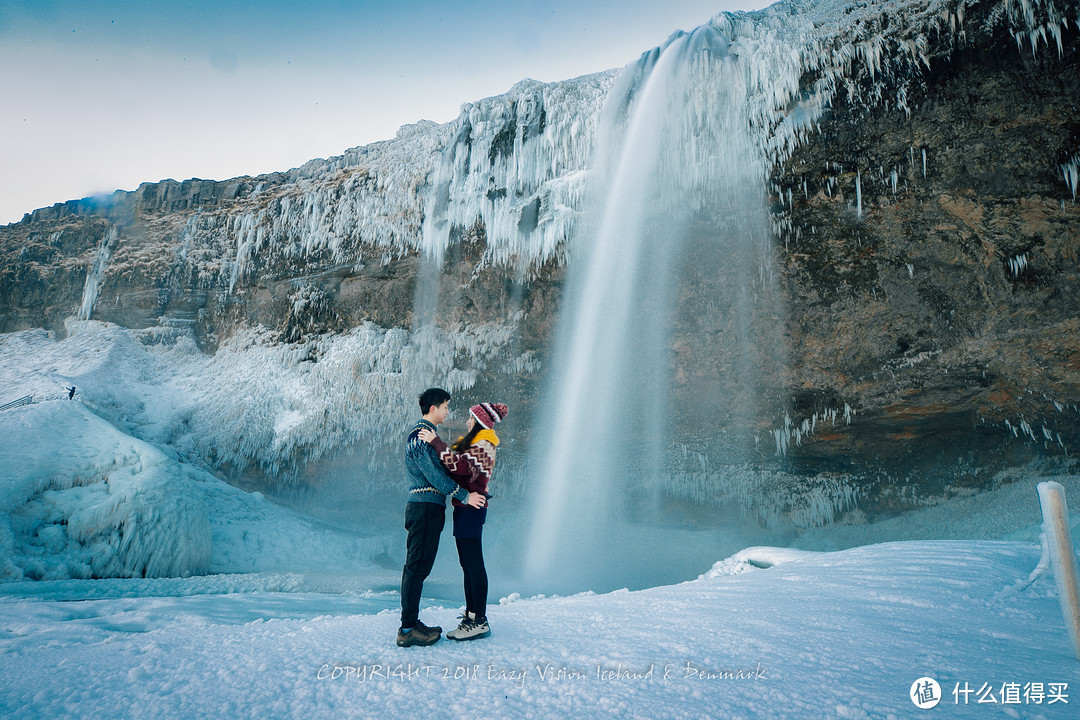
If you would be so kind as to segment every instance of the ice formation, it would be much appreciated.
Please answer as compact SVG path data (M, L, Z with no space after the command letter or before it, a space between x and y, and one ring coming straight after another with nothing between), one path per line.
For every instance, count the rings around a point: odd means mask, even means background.
M1003 422L1004 427L1016 438L1027 438L1035 444L1047 449L1056 444L1067 457L1069 453L1069 447L1065 445L1060 433L1053 430L1043 425L1038 433L1022 415L1017 424L1012 422L1006 417Z
M1028 262L1027 253L1023 253L1008 259L1008 266L1010 271L1014 277L1018 277L1028 267Z
M182 425L174 442L182 446L191 443L196 453L216 464L226 463L237 471L251 465L272 475L286 474L330 451L360 442L367 447L374 467L385 457L397 457L401 435L417 413L414 400L417 389L437 383L452 393L472 386L488 361L501 356L515 329L511 326L492 327L470 326L447 332L432 326L414 334L402 329L386 329L367 323L339 335L322 336L304 345L277 345L262 341L257 330L234 335L213 357L193 357L191 362L177 368L176 382L191 400L180 413ZM216 382L204 386L202 378L213 376Z
M105 273L112 250L117 241L118 228L114 226L106 233L99 246L92 265L87 271L81 305L76 318L83 320L89 319L97 300L102 279Z
M723 508L734 517L771 530L797 529L802 530L825 526L835 521L843 512L856 507L859 497L858 489L849 481L839 477L817 476L809 478L781 471L756 469L747 465L738 466L728 464L717 468L703 467L696 471L686 469L666 476L665 491L672 496L685 499L696 505L706 505Z
M482 222L488 239L485 262L508 267L520 262L538 266L557 254L573 232L585 191L587 166L599 108L616 74L608 72L548 85L529 80L518 83L507 94L465 105L461 116L452 125L452 142L444 147L428 180L421 250L438 259L450 243L453 229L466 230Z
M776 455L786 455L788 447L793 443L797 446L801 446L803 438L812 436L817 430L818 422L829 422L831 426L836 424L838 416L842 414L845 424L850 424L852 419L858 412L845 402L842 412L835 408L827 408L821 411L815 411L809 418L805 418L797 427L789 414L785 414L783 426L772 431L776 444Z
M1080 185L1078 181L1078 175L1080 175L1080 154L1076 154L1067 162L1062 165L1061 170L1067 186L1071 193L1074 203L1077 197L1078 185Z
M0 454L6 459L0 471L0 576L4 579L42 579L185 576L205 572L210 562L211 532L207 508L188 472L154 446L124 435L79 403L55 400L7 411L0 421Z
M514 353L509 347L517 329L513 322L497 326L470 325L447 330L432 326L415 333L402 329L383 329L369 322L342 334L317 336L303 343L277 344L268 330L256 328L236 333L211 356L198 351L189 329L156 327L135 331L97 321L68 322L68 337L59 341L40 330L0 335L0 355L9 371L0 374L0 388L15 396L29 391L37 398L59 397L70 383L79 387L80 398L99 414L140 438L176 449L188 457L237 472L250 468L286 484L295 478L296 469L331 452L359 442L369 449L369 465L377 466L384 457L397 457L400 435L414 417L416 388L438 382L452 392L474 385L477 375L490 365L536 369L531 354Z
M322 527L268 501L259 494L241 491L214 477L198 454L214 452L199 443L238 442L228 431L245 432L244 428L215 428L209 424L192 426L191 405L217 400L191 391L189 372L207 371L206 364L186 369L159 345L144 347L131 331L94 322L80 323L74 334L59 342L38 330L0 336L0 392L5 396L19 387L33 392L33 401L0 413L0 541L0 580L120 577L175 577L205 573L264 572L306 568L310 571L345 562L358 569L370 567L372 556L387 552L384 542ZM63 389L71 382L79 385L79 398L70 401ZM277 425L288 424L289 416L278 416ZM253 428L261 418L252 416Z

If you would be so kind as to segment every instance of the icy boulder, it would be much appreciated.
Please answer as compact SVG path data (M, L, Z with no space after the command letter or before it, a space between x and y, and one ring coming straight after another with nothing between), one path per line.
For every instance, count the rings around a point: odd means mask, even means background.
M5 458L0 471L0 580L109 577L172 577L204 573L209 566L211 551L211 527L206 503L189 468L148 444L124 434L76 401L54 400L0 413L0 457Z

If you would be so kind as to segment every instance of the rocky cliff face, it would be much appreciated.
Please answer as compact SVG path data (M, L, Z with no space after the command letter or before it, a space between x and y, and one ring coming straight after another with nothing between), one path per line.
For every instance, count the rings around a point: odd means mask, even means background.
M982 486L990 469L1036 456L1074 454L1080 432L1077 252L1080 247L1080 214L1069 178L1069 165L1080 144L1080 53L1074 21L1062 35L1061 43L1035 51L1000 28L988 30L990 8L976 4L965 19L966 37L948 52L933 56L929 68L908 92L909 114L837 104L823 119L820 133L798 147L775 179L781 195L792 194L784 212L791 222L783 234L784 277L789 294L791 345L802 350L793 356L788 383L802 415L842 401L859 410L857 421L818 433L797 452L796 466L828 467L831 458L856 458L894 483L904 473L925 492L940 492L945 483Z
M844 499L856 492L864 509L882 512L989 483L995 471L1040 457L1065 459L1080 447L1080 214L1075 197L1080 134L1080 46L1077 3L947 2L819 7L814 4L774 6L757 39L780 27L802 26L794 87L781 88L750 116L771 148L768 173L778 272L785 300L786 362L749 430L757 444L755 470L781 470L789 483L811 488L842 476ZM145 184L137 190L40 209L0 231L0 331L42 327L62 332L65 318L79 315L136 329L171 327L191 332L204 352L212 354L244 328L261 327L263 341L297 347L303 362L318 362L330 339L362 326L409 333L408 345L422 355L425 328L435 332L451 365L423 364L403 384L439 382L453 372L461 404L496 394L515 401L507 464L524 459L557 327L575 228L587 193L586 170L600 108L618 76L613 72L550 85L525 81L503 96L469 105L455 123L404 127L397 138L266 177ZM689 405L701 387L731 372L735 358L706 313L685 313L677 318L672 340L672 403ZM719 454L716 438L743 428L700 429L704 416L674 440L695 465ZM706 303L717 273L690 261L680 293ZM716 468L683 469L671 492L698 496ZM296 458L321 441L332 451L357 440L346 430L318 441L315 431L288 447ZM282 465L252 456L229 456L234 466L261 469L272 482ZM400 425L412 412L381 409L371 427ZM401 405L397 384L367 402ZM721 17L715 24L737 36L742 18ZM807 107L809 119L793 132L783 127Z

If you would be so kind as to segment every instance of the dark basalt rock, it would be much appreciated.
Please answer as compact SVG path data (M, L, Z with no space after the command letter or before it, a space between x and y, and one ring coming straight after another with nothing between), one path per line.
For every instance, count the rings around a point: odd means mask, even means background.
M1079 441L1080 279L1075 261L1080 244L1080 209L1070 197L1059 169L1080 146L1080 48L1075 27L1065 34L1064 52L1022 53L1005 33L981 38L947 58L937 58L910 101L911 115L886 110L860 111L840 101L824 119L821 132L799 147L774 179L778 187L793 189L792 230L782 242L792 348L789 386L841 398L859 411L858 422L828 428L791 454L792 464L804 468L829 466L830 459L845 458L871 474L912 475L926 484L985 481L993 469L1041 454L1064 457ZM1005 424L1027 424L1035 437L1013 436ZM857 178L861 185L862 215L855 205ZM804 417L822 404L813 402L798 411Z

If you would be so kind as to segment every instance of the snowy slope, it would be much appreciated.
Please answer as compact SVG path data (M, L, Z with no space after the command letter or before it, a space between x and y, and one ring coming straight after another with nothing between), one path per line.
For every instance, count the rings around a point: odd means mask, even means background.
M937 717L1075 718L1077 664L1066 639L1052 581L1044 578L1023 592L1017 588L1039 559L1035 543L921 542L884 544L831 553L796 556L763 553L773 568L714 573L681 585L564 598L508 599L490 609L493 636L464 645L445 640L430 648L395 648L396 611L364 614L346 597L334 603L297 596L296 611L306 602L327 615L290 620L270 612L267 595L223 595L208 603L182 606L153 598L65 603L10 598L0 602L0 713L9 718L188 717L495 718L908 718L921 714L908 697L912 684L923 675L938 680L943 695ZM425 609L425 620L451 626L456 608ZM1051 702L1051 684L1064 684L1068 702ZM1032 696L1030 683L1043 683L1041 704Z
M345 566L371 571L373 557L387 552L385 541L322 526L271 503L258 493L247 493L224 483L206 470L178 460L153 445L123 433L76 401L52 399L0 413L0 549L1 579L57 580L98 577L172 577L206 573L263 572L301 568L310 573L331 566L336 570Z
M211 551L211 532L207 508L189 473L176 472L176 463L148 444L124 435L77 403L55 400L7 411L0 419L0 455L5 459L0 474L0 566L6 579L65 579L69 577L178 576L202 573L208 568Z

